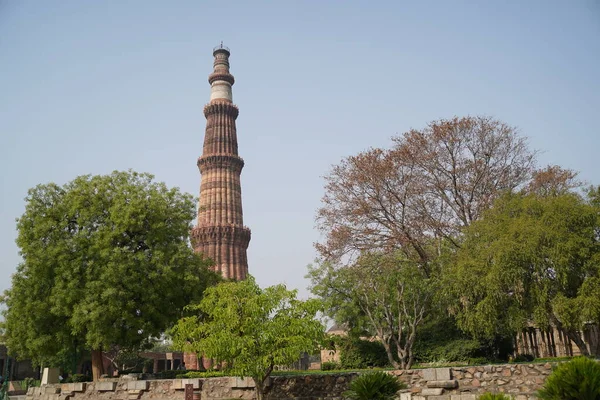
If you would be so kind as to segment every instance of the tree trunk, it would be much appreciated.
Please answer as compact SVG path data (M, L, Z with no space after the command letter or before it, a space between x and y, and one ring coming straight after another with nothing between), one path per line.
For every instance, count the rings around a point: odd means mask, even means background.
M261 381L257 379L254 379L255 383L256 399L257 400L263 400L264 396L264 391L263 382L259 382Z
M582 355L587 356L589 356L589 352L585 343L578 332L574 330L564 330L564 331L568 338L576 344L580 351Z
M100 377L104 374L102 350L93 350L91 351L92 365L92 370L93 380L94 382L98 381Z
M397 369L401 367L400 366L399 364L394 358L391 347L388 341L382 339L382 343L386 352L386 354L388 358L388 360L393 367Z

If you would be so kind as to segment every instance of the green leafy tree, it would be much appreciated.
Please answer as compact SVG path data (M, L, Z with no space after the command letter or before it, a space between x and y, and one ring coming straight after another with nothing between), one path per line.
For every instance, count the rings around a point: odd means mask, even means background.
M18 236L17 243L23 260L12 279L12 287L4 294L5 340L11 352L41 365L72 367L83 351L91 351L94 379L102 374L102 351L115 345L127 348L137 347L153 336L157 336L181 317L184 306L200 299L205 287L217 280L216 275L207 269L207 261L194 253L189 244L190 221L194 219L196 206L193 197L154 181L150 174L116 171L108 176L81 176L63 186L50 183L29 190L24 214L17 221Z
M367 333L382 341L390 364L397 368L409 369L414 361L413 346L417 336L417 330L431 306L436 286L435 279L427 276L424 270L415 263L409 262L399 252L391 255L366 254L359 258L354 265L335 268L330 264L325 262L320 265L310 266L308 276L311 280L311 292L323 300L328 315L333 317L338 323L354 325L355 332Z
M455 266L449 269L445 275L448 279L446 287L451 289L451 297L458 300L451 306L460 327L480 337L492 337L499 334L511 335L520 330L532 321L539 327L543 329L553 325L562 330L579 348L583 355L589 352L577 331L586 322L600 322L599 291L599 208L578 194L553 192L546 197L538 194L508 194L498 200L493 208L466 230L465 239Z
M199 304L188 307L198 315L181 319L172 331L174 347L182 350L196 352L223 364L233 375L250 377L255 381L257 399L263 399L265 383L276 365L287 365L297 360L303 352L311 352L317 350L322 342L324 327L315 317L321 306L319 301L315 299L303 301L297 299L295 290L290 291L283 285L276 285L261 290L252 276L243 281L222 283L207 290L204 298Z

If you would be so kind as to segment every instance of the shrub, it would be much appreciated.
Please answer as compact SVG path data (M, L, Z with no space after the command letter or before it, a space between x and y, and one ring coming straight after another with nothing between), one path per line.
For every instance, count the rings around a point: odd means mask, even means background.
M569 362L559 365L547 379L542 389L538 391L538 397L543 400L596 400L600 399L600 364L585 357L578 357Z
M490 360L484 357L477 357L473 358L469 358L467 361L469 366L470 365L482 365L487 364L491 361Z
M397 392L401 389L406 388L406 384L400 381L394 376L381 371L377 371L375 372L370 372L359 376L350 383L349 390L344 392L344 396L352 400L389 400L394 399Z
M416 341L413 347L415 361L419 363L439 363L441 360L447 363L454 362L466 362L474 358L485 358L488 360L495 358L499 352L496 343L489 343L471 338L463 332L459 330L454 319L446 316L432 316L429 320L420 327L417 333Z
M334 362L323 362L321 365L321 370L324 371L336 370L340 369L340 365L338 363Z
M201 378L220 377L225 376L225 373L221 371L186 371L188 372L177 371L180 373L176 375L176 378L190 379Z
M534 360L535 358L533 355L529 354L520 354L516 356L513 361L516 362L530 362Z
M172 370L163 370L165 371L158 372L156 375L157 379L175 379L177 375L182 373L184 371Z
M510 400L513 399L509 396L502 393L492 393L486 392L488 393L485 393L479 397L479 400Z
M22 387L25 391L26 390L30 387L39 387L41 383L41 381L30 377L26 377L22 382Z
M341 368L346 369L360 369L378 367L385 367L389 366L387 355L382 343L378 341L371 341L354 338L343 338L339 341L340 359Z

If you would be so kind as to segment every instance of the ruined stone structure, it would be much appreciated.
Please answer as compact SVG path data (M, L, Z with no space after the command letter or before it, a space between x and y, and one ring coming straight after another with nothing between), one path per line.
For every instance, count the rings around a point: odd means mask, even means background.
M244 164L243 158L239 158L236 127L236 119L238 115L238 109L232 102L232 87L235 78L229 73L229 49L221 44L213 50L214 62L214 71L209 76L208 80L211 86L210 102L204 107L204 114L207 120L202 156L198 160L197 164L201 174L200 196L197 225L192 232L192 243L195 250L210 258L215 262L214 269L225 278L240 280L245 279L248 273L247 250L251 234L249 229L243 225L243 219L240 174Z
M515 345L515 354L528 354L537 358L575 356L581 355L579 348L562 330L555 327L551 327L546 330L541 330L533 325L523 330L516 336ZM586 345L589 354L599 356L600 354L600 328L594 324L586 324L583 330L579 332L581 339Z

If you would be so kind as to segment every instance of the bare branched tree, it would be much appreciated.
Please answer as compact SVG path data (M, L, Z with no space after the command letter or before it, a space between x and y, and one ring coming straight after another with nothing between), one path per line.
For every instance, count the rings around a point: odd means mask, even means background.
M398 249L409 259L418 262L426 271L436 249L436 243L443 239L458 246L457 237L461 229L480 217L501 192L522 187L528 182L534 170L536 153L528 148L526 139L520 136L515 128L488 117L466 117L432 122L423 130L412 130L396 138L391 149L371 149L343 160L326 176L325 194L317 214L317 223L326 240L315 245L324 259L353 263L361 252L374 250L387 252Z
M583 182L577 179L578 172L555 165L551 165L544 168L534 171L532 178L530 182L524 190L528 193L534 193L541 196L560 195L567 193L580 188L585 184Z

